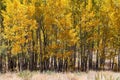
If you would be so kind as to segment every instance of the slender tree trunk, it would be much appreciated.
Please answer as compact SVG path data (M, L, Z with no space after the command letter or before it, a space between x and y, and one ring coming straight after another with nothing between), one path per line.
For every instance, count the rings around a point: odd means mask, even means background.
M54 70L57 71L58 71L57 62L57 60L55 56L53 57L54 63Z
M41 34L40 25L39 23L38 35L40 48L40 54L39 55L40 59L39 57L40 61L39 59L40 64L40 68L39 66L41 73L43 70L43 56L42 45L42 41L41 36L42 38Z
M98 37L97 42L97 47L96 60L96 70L100 69L99 68L99 45L100 39ZM100 35L100 26L98 26L98 32L97 33L99 37Z
M96 60L96 70L100 69L99 68L99 50L97 48Z
M0 72L2 72L2 66L3 62L2 59L2 55L0 55Z
M92 58L93 60L93 51L92 50L88 50L89 58L89 69L91 70L93 65L92 62L93 64ZM92 47L93 49L93 45L92 43Z
M120 71L120 49L119 47L118 56L118 71Z
M74 72L76 69L76 44L74 47Z

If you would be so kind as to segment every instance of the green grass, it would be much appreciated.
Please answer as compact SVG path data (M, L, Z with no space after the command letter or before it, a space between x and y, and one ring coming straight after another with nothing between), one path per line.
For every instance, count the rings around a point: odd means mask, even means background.
M32 77L33 73L29 71L22 71L18 73L18 76L24 78L25 80L29 80L30 77Z

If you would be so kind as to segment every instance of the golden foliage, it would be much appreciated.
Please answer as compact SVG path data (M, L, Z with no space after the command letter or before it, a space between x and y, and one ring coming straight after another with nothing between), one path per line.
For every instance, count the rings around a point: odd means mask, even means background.
M20 46L24 44L26 41L26 40L31 38L31 31L37 29L37 25L36 21L32 18L35 12L35 7L31 5L29 5L21 4L19 0L15 0L13 1L6 1L6 11L2 11L2 15L4 18L4 22L3 20L4 26L4 37L8 40L12 41L12 42L11 46L13 44L14 45L12 50L12 52L18 53L16 52L18 51L19 53L20 49ZM19 44L15 45L14 44L18 43Z

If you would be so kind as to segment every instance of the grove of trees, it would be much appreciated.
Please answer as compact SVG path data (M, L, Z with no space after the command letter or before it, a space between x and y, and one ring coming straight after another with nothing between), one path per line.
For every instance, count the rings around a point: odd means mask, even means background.
M107 69L115 71L120 71L120 14L120 0L0 0L0 72L15 71L19 71L28 70L33 71L38 70L43 71L47 71L47 70L60 72L69 71L78 71L99 70L103 70Z

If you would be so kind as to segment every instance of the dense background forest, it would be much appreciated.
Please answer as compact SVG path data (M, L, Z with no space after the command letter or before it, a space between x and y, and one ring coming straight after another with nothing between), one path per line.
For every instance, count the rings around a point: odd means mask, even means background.
M107 69L109 70L120 71L120 0L0 0L0 72L13 71L19 71L28 70L32 71L34 70L47 71L47 70L60 72L69 71L78 71L99 70L103 70Z

